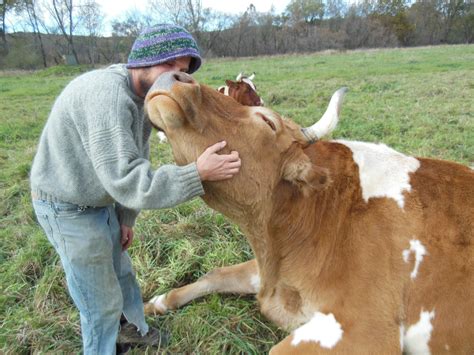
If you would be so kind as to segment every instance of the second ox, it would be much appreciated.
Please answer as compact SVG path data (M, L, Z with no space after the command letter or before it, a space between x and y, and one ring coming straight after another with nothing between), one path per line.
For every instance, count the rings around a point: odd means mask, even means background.
M194 283L155 297L145 305L147 313L162 313L179 307L198 297L214 292L256 294L262 313L271 320L292 333L271 349L271 354L334 353L393 354L398 353L474 353L474 343L474 171L453 162L407 156L384 145L344 140L318 141L335 127L344 90L334 95L323 118L311 127L303 128L267 108L244 106L182 73L168 73L161 75L146 97L146 109L153 124L166 132L177 164L194 162L201 152L216 141L227 140L227 149L238 151L242 161L241 172L230 180L204 183L204 201L212 208L221 212L241 227L252 247L256 259L244 263L215 270Z

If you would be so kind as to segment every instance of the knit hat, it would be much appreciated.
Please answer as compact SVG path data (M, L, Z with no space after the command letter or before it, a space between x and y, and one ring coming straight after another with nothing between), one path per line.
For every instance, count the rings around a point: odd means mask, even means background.
M191 57L191 60L188 73L194 73L201 65L201 59L198 47L194 39L189 32L180 26L165 24L162 24L146 29L140 33L134 43L128 59L127 68L136 68L153 66L183 57Z

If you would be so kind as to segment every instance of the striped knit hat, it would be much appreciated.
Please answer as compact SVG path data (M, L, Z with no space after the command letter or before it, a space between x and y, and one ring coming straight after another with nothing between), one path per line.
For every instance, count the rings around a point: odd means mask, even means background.
M128 58L127 68L136 68L153 66L159 64L182 57L191 57L191 61L188 73L194 73L201 65L201 59L198 47L190 33L180 26L164 24L145 29L137 38L134 43L130 54Z

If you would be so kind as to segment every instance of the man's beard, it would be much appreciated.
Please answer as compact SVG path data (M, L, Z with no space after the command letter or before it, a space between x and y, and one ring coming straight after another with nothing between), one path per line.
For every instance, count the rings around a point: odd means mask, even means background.
M145 78L143 78L139 79L139 83L141 88L142 88L144 96L146 96L146 95L153 84L153 82L147 77Z

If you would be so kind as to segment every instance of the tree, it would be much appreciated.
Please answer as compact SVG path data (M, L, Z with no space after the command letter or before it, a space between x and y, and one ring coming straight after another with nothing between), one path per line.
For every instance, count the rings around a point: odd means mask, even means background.
M94 0L88 0L79 7L79 21L78 21L81 25L83 31L87 38L87 53L89 60L90 64L95 64L96 59L97 45L97 40L100 35L102 28L103 24L104 16L99 4Z
M460 18L460 31L462 34L463 42L468 43L474 43L474 2L466 2L463 7Z
M16 9L18 15L22 13L26 14L27 21L34 35L37 40L37 44L41 55L42 63L45 68L47 67L47 57L45 47L43 41L43 37L41 29L45 27L42 13L41 8L37 0L20 0Z
M324 17L325 9L324 4L322 0L292 0L287 7L286 10L289 14L290 19L293 24L304 22L308 24L313 24L320 20Z
M386 28L394 33L397 37L400 44L407 45L410 38L414 30L413 25L409 22L406 11L407 9L407 0L376 0L375 7L372 16L376 17L383 25Z
M171 22L177 25L179 25L185 28L190 32L195 33L203 31L207 22L211 10L207 8L203 8L201 0L149 0L149 8L156 13L160 14L161 20L167 23Z
M442 42L449 43L450 39L450 36L457 19L460 17L464 9L470 2L462 0L438 0L438 10L442 15L444 22L444 30L443 35Z
M9 53L9 48L6 36L6 32L7 28L6 23L6 19L7 13L14 9L18 5L16 0L0 0L0 54L5 56Z
M413 39L411 44L416 45L438 44L442 35L442 21L440 12L438 10L436 1L418 1L411 6L407 12L408 17L410 22L414 27Z
M62 34L68 45L69 49L72 53L74 57L77 64L79 64L79 59L74 43L74 31L77 24L77 19L73 17L75 8L73 4L73 0L52 0L52 4L47 3L46 8L49 12L57 27L57 30Z

